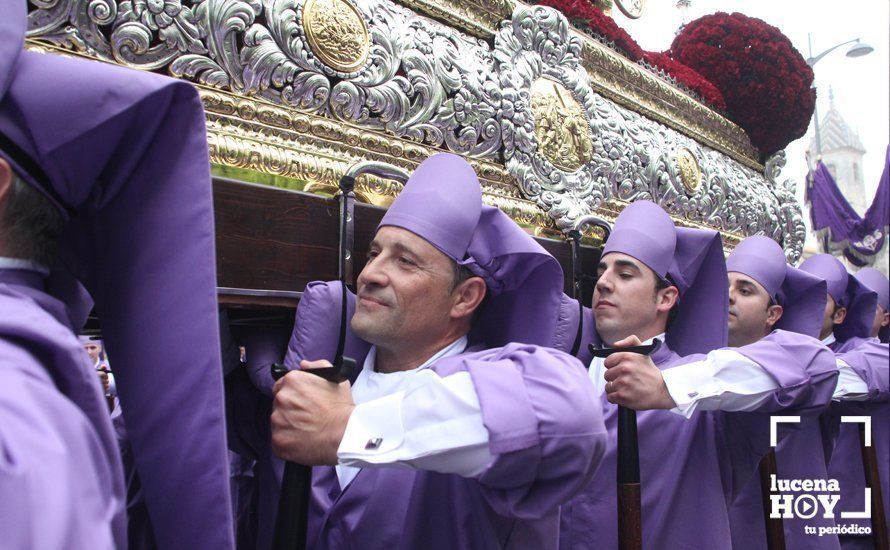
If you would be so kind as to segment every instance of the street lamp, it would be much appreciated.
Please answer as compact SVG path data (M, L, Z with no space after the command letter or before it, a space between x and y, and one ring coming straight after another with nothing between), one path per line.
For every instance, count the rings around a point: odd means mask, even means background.
M812 36L808 32L809 52L809 56L806 61L809 66L812 67L825 56L836 49L847 44L852 44L845 56L852 58L860 57L868 54L873 51L873 47L861 41L858 38L837 44L814 56L812 48ZM816 160L820 159L822 154L821 139L817 102L815 103L813 116L815 132L816 148Z

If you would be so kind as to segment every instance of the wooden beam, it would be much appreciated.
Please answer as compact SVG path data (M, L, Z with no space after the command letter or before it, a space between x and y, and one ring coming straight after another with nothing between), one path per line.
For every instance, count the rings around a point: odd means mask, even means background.
M218 282L221 306L241 308L294 308L299 294L310 281L336 279L338 219L336 202L333 198L215 177L214 188ZM356 202L355 251L355 274L363 269L369 245L385 209ZM549 239L535 238L539 243L561 263L564 273L564 289L571 294L571 248L567 242ZM594 274L600 250L592 247L582 247L581 256L585 273ZM585 303L589 303L592 289L587 289Z

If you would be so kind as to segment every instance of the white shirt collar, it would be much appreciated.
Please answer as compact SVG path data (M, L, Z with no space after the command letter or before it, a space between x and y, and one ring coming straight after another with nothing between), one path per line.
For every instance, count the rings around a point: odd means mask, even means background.
M0 269L13 269L34 271L43 276L49 275L50 270L46 267L36 262L22 259L0 256Z
M825 346L829 346L834 343L836 342L836 340L835 336L832 331L827 337L822 340L822 342Z
M450 344L440 350L417 368L410 370L415 371L427 368L441 359L462 353L467 348L468 340L466 336L462 336ZM363 371L367 371L373 373L376 365L376 346L372 346L369 351L363 364Z

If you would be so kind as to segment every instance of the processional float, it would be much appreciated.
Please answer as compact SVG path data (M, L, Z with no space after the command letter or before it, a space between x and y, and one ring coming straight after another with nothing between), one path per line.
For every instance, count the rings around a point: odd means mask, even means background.
M404 175L433 153L445 150L465 156L479 175L485 203L502 208L563 264L567 292L582 298L580 280L594 271L607 230L625 205L636 200L651 200L663 206L678 226L718 229L728 252L748 234L766 234L780 243L793 263L801 253L806 232L792 181L778 181L785 159L783 151L764 159L743 130L665 74L621 55L609 42L576 30L558 10L510 0L160 0L153 2L100 0L30 1L27 48L52 54L84 56L185 79L197 86L205 107L210 154L214 171L219 301L232 323L292 323L294 309L307 282L339 278L350 285L361 268L377 223L404 183ZM621 539L628 548L640 545L638 515ZM335 196L345 175L352 189ZM623 481L634 484L632 467Z

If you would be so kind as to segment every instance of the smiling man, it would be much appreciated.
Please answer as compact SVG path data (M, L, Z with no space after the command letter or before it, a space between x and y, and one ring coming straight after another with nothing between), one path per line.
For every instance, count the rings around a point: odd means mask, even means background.
M637 410L642 502L642 535L644 548L731 548L731 536L726 491L731 495L753 474L760 459L768 451L768 416L754 413L810 406L815 398L809 384L833 384L836 373L833 358L824 345L802 346L779 331L742 348L723 349L727 342L727 277L720 238L715 231L676 228L667 213L651 202L641 201L628 205L618 218L603 251L593 298L592 319L584 335L594 346L621 347L658 340L662 343L649 357L617 352L602 361L582 351L581 359L589 362L591 379L603 392L599 399L610 436L606 453L589 486L562 510L560 545L563 549L617 548L617 404Z
M593 405L593 389L581 364L572 356L543 347L555 341L564 280L559 264L500 210L482 206L480 186L471 166L458 156L442 153L422 162L380 223L366 265L357 280L357 295L345 352L364 365L354 384L335 384L296 370L276 383L272 420L274 449L280 456L304 464L334 466L314 468L309 546L315 548L556 548L559 506L586 484L606 445L600 410ZM338 283L309 284L300 303L286 364L307 369L329 366L334 353L340 309Z

